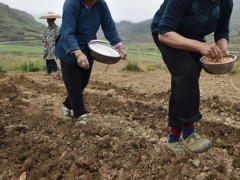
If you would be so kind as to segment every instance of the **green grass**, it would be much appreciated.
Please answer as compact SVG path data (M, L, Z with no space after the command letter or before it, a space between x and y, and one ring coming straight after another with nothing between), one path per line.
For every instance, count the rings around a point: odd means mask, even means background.
M150 61L157 62L162 61L162 59L159 51L155 45L153 44L127 44L126 47L126 49L130 58L135 59L137 59L139 61Z
M43 45L38 42L17 42L13 43L0 43L0 50L1 54L6 55L24 56L35 57L40 57L42 55L43 49Z
M1 60L0 62L0 73L5 72L6 72L4 64Z
M4 71L9 71L28 72L33 72L40 71L45 69L45 60L43 60L42 56L43 46L41 42L39 41L27 41L25 42L20 42L4 43L0 43L0 55L1 67L3 67Z
M235 75L240 73L240 63L237 62L235 63L233 68L229 74L231 75Z
M15 67L15 71L22 72L36 72L46 70L46 67L44 63L42 62L44 61L34 60L24 60L17 62Z
M136 60L128 58L127 63L122 69L122 71L139 72L141 72L145 71L141 68Z
M166 66L165 65L158 63L160 64L156 64L148 66L146 68L147 71L153 71L162 70L166 70Z
M23 42L0 43L0 70L9 71L34 71L38 69L42 70L45 62L42 58L43 44L39 41L25 41ZM162 57L158 49L154 43L129 43L125 45L126 49L128 53L128 58L129 60L127 69L131 70L136 71L137 67L140 62L144 62L148 61L153 62L158 64L144 68L144 70L149 71L157 70L162 69L166 69L165 65L163 62ZM239 61L240 54L239 43L233 43L229 45L229 49L231 53L237 55L238 59L235 64L232 74L240 74L239 66L240 68L240 59Z

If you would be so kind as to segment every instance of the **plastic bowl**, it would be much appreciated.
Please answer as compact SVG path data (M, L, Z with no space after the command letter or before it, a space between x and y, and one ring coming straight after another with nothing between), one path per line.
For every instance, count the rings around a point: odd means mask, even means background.
M99 62L106 64L114 64L118 62L121 59L119 54L118 51L114 50L116 49L112 47L109 42L104 41L100 40L93 40L88 43L88 46L91 51L91 54L94 59Z
M230 57L233 59L227 62L221 63L206 63L206 58L204 55L200 60L200 61L202 64L203 68L206 72L210 74L219 75L229 73L232 69L237 58L235 55L230 55L226 57Z

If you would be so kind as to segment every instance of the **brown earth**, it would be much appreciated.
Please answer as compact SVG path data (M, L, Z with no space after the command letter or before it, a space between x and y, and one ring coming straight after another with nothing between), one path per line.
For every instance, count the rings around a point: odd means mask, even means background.
M27 179L31 180L64 179L79 179L86 180L97 179L101 180L154 179L195 179L199 180L218 179L240 179L240 75L232 76L228 75L214 76L203 72L200 80L201 86L201 111L204 117L197 125L197 131L213 142L213 147L204 153L184 155L176 157L168 153L163 146L167 136L167 114L170 82L168 71L155 71L138 73L128 72L119 71L124 65L124 61L110 67L105 73L106 65L95 63L91 80L85 92L85 99L89 113L89 122L87 126L80 129L74 126L74 122L66 122L62 120L62 102L66 94L64 86L60 75L56 76L43 76L44 72L19 74L13 73L0 75L0 161L0 179L4 180ZM142 67L150 66L150 63L141 63Z

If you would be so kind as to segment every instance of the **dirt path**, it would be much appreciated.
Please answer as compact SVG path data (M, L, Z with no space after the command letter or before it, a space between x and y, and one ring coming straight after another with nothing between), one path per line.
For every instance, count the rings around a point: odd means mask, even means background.
M240 179L240 76L213 76L203 73L201 79L201 90L202 94L201 109L204 116L203 120L197 124L198 131L203 134L213 142L213 147L203 154L193 154L175 157L164 150L163 144L166 140L167 128L166 124L169 92L169 74L164 71L158 71L138 73L125 73L119 71L124 64L112 65L106 73L106 66L96 63L94 69L91 80L85 92L85 99L89 113L89 124L80 130L74 126L74 122L66 122L61 119L61 104L65 95L65 90L60 76L43 76L43 73L12 74L0 75L0 102L1 106L0 113L0 179L18 179L21 174L26 173L27 179L94 179L107 180L115 179L119 180L132 179L196 179L200 180L215 179ZM141 64L146 67L149 64Z

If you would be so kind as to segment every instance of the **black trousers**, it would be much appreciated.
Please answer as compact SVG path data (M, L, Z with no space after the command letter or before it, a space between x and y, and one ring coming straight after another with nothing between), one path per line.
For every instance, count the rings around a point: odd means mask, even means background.
M93 61L91 57L88 53L84 53L87 55L89 61L90 67L89 69L84 69L82 68L78 65L74 65L66 63L62 61L61 62L61 67L63 79L68 95L63 103L63 105L69 109L73 109L74 117L77 118L82 115L87 113L84 102L83 93L83 91L86 87L89 81L92 69Z
M55 60L56 59L47 59L46 62L47 71L48 73L57 72L57 64Z
M153 39L155 43L160 51L162 55L163 60L167 67L171 75L171 92L169 104L169 111L168 118L169 120L168 125L169 127L180 128L185 124L193 123L203 118L199 111L200 101L199 78L202 67L199 60L202 55L198 53L194 52L189 52L185 50L176 49L168 46L158 40L158 34L153 33Z

